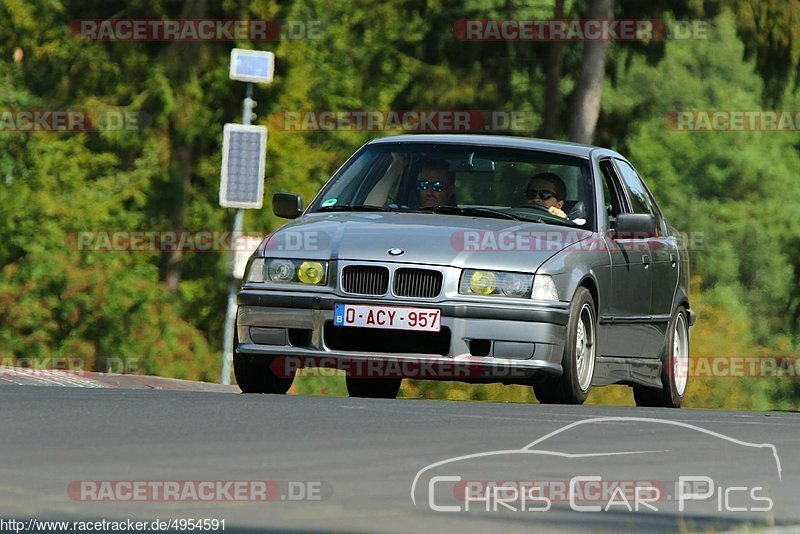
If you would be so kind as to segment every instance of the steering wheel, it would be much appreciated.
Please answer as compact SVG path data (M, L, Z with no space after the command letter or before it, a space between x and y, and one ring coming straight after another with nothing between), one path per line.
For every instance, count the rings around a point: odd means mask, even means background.
M549 208L547 207L536 204L524 204L516 206L515 205L515 209L522 208L534 208L545 212L549 214Z

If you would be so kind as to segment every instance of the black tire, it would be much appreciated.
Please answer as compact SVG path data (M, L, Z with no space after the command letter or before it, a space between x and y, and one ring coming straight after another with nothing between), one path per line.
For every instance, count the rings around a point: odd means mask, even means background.
M274 358L262 356L257 356L237 353L238 345L238 336L235 330L234 337L233 365L236 381L242 393L285 394L290 389L294 379L294 371L290 377L278 377L272 371L271 364Z
M350 397L374 398L381 398L394 399L397 395L403 378L355 378L347 377L346 380L347 389Z
M688 371L689 345L688 322L686 310L683 306L678 306L671 319L664 349L661 356L662 366L661 378L662 388L634 387L633 392L636 405L642 407L655 407L680 408L685 397L686 388L688 384Z
M562 362L563 373L560 377L547 379L533 386L534 393L538 401L543 404L583 404L591 391L591 384L596 358L597 317L595 304L590 292L584 287L578 287L569 308L570 313ZM577 338L580 331L582 335L583 343Z

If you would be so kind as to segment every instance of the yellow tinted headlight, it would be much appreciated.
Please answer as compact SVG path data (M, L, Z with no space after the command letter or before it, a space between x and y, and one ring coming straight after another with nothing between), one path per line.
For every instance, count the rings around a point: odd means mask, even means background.
M481 270L464 269L462 273L459 284L459 295L476 295L494 297L528 298L531 293L531 286L534 278L532 274Z
M266 259L265 282L270 283L308 285L324 286L327 281L327 261L275 258L277 259Z
M496 275L489 271L475 271L470 278L470 288L474 294L488 295L494 292L496 288Z
M297 272L298 279L305 284L317 285L324 281L325 275L324 269L321 262L311 261L304 261L300 266Z

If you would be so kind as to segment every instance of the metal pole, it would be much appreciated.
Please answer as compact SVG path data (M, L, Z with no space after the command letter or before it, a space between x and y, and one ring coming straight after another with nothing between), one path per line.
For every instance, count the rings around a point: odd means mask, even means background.
M229 287L225 320L223 347L222 378L222 384L229 385L231 382L231 368L233 357L233 332L235 327L236 311L236 297L239 287L239 281L234 277L232 273L234 262L231 260L231 281ZM238 236L242 234L243 220L243 209L237 209L235 217L233 233L230 240L232 244L238 242Z
M251 123L252 111L255 106L256 102L252 99L253 83L247 83L247 88L246 97L243 102L243 108L242 123L245 125L250 125Z
M234 258L237 251L233 250L231 254L231 280L228 294L224 328L222 363L221 383L227 385L231 384L231 369L233 358L233 333L236 326L236 296L239 289L239 281L233 276ZM246 97L243 101L242 123L250 126L253 110L257 103L252 98L252 83L248 83ZM233 232L231 236L231 246L238 242L243 230L243 209L236 209Z

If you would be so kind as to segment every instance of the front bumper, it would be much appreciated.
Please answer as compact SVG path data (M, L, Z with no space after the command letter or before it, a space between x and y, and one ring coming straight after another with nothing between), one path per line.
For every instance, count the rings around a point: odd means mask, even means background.
M436 302L422 302L415 300L358 298L319 293L285 292L245 289L238 296L237 332L238 338L237 353L259 357L294 357L294 365L321 362L321 366L363 370L362 363L378 361L390 362L392 370L400 369L403 375L409 377L471 381L525 382L540 375L560 375L568 312L566 303L556 303L549 306L476 303L448 300ZM366 304L440 309L443 335L436 341L447 341L432 353L430 344L422 342L417 350L398 352L392 346L392 335L403 335L406 342L409 334L397 331L375 330L368 333L375 337L373 345L367 340L359 346L359 350L342 350L341 346L334 346L331 330L343 327L333 327L333 310L336 303ZM346 329L338 338L347 337L353 329Z

